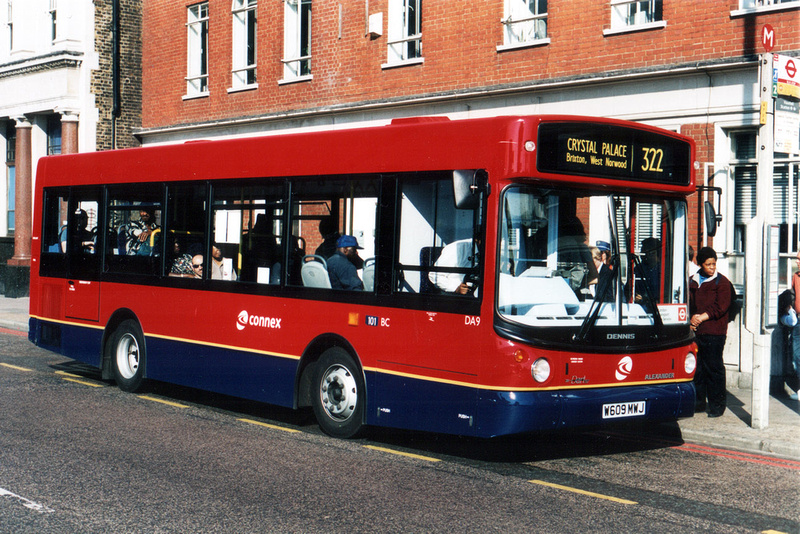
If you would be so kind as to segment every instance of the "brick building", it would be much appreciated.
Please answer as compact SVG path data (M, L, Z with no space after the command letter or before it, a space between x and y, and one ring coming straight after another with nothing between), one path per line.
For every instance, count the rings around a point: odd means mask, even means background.
M307 129L340 128L384 123L397 116L446 115L453 119L506 114L567 113L605 116L644 122L693 136L698 145L698 184L717 187L721 194L702 192L691 200L690 242L696 247L711 243L721 255L720 270L743 288L746 227L755 214L756 156L759 119L759 61L765 24L773 29L774 52L793 57L800 55L800 0L697 0L693 2L609 0L495 0L483 2L402 0L328 1L312 0L211 0L190 3L165 0L149 0L143 7L143 115L138 135L144 145ZM781 281L788 282L793 254L798 247L797 217L798 155L776 154L774 214L781 229ZM729 331L728 370L750 372L753 340L757 336L738 323ZM702 205L706 199L718 208L723 218L714 238L704 235Z
M141 125L141 2L137 0L3 0L0 4L0 151L6 158L0 195L0 239L7 245L0 248L0 281L6 295L17 296L27 293L27 270L30 259L30 224L32 191L38 159L46 155L137 146L139 141L132 136L132 129ZM14 240L13 251L10 246L11 236Z

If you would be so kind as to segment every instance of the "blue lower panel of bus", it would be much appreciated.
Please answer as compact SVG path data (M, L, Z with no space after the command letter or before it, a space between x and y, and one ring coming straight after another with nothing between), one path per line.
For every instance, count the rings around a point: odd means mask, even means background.
M663 421L693 416L695 403L695 391L692 383L673 384L538 392L482 392L479 402L481 413L478 435L488 437L530 431L581 427L633 420Z
M482 390L451 384L379 373L367 373L367 381L372 387L366 423L373 425L483 437L489 437L538 431L582 427L629 420L658 421L690 417L694 414L695 392L692 383L669 384L589 389L514 392Z
M147 353L163 355L159 358L149 358L146 365L147 378L277 405L288 407L293 406L293 392L298 362L296 360L224 348L156 338L147 338Z
M151 337L146 337L146 351L154 356L148 358L146 365L147 378L277 405L289 407L293 406L293 390L298 362L296 360L224 348ZM74 325L54 323L31 318L29 322L29 339L37 345L98 368L102 366L102 355L101 351L103 330Z

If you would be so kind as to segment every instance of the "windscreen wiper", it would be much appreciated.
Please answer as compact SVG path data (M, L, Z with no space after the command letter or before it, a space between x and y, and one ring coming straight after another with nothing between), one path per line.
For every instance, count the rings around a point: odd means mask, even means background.
M614 257L610 266L606 269L601 269L602 275L598 274L597 292L594 299L578 333L573 336L573 340L579 342L585 342L597 321L602 305L607 302L606 297L613 285L613 283L616 278L615 273L618 272L618 259Z

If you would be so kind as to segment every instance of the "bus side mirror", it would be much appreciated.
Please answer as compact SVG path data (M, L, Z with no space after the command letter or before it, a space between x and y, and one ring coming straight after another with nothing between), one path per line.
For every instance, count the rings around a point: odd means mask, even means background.
M482 192L488 192L487 176L484 170L471 170L453 170L453 186L455 206L458 209L476 210L479 206Z
M722 219L722 215L718 215L711 201L704 201L704 210L706 231L706 235L710 237L714 237L719 223Z

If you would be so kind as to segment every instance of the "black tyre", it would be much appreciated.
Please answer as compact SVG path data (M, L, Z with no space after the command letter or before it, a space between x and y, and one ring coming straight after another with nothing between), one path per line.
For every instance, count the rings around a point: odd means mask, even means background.
M326 434L339 438L353 438L362 430L365 405L365 390L364 381L359 368L348 352L337 346L324 351L318 363L313 382L312 402L315 415L320 427Z
M110 362L112 367L115 380L120 389L127 392L135 392L141 387L145 372L145 357L144 338L140 327L136 321L126 320L121 323L115 331L110 339L108 346Z

